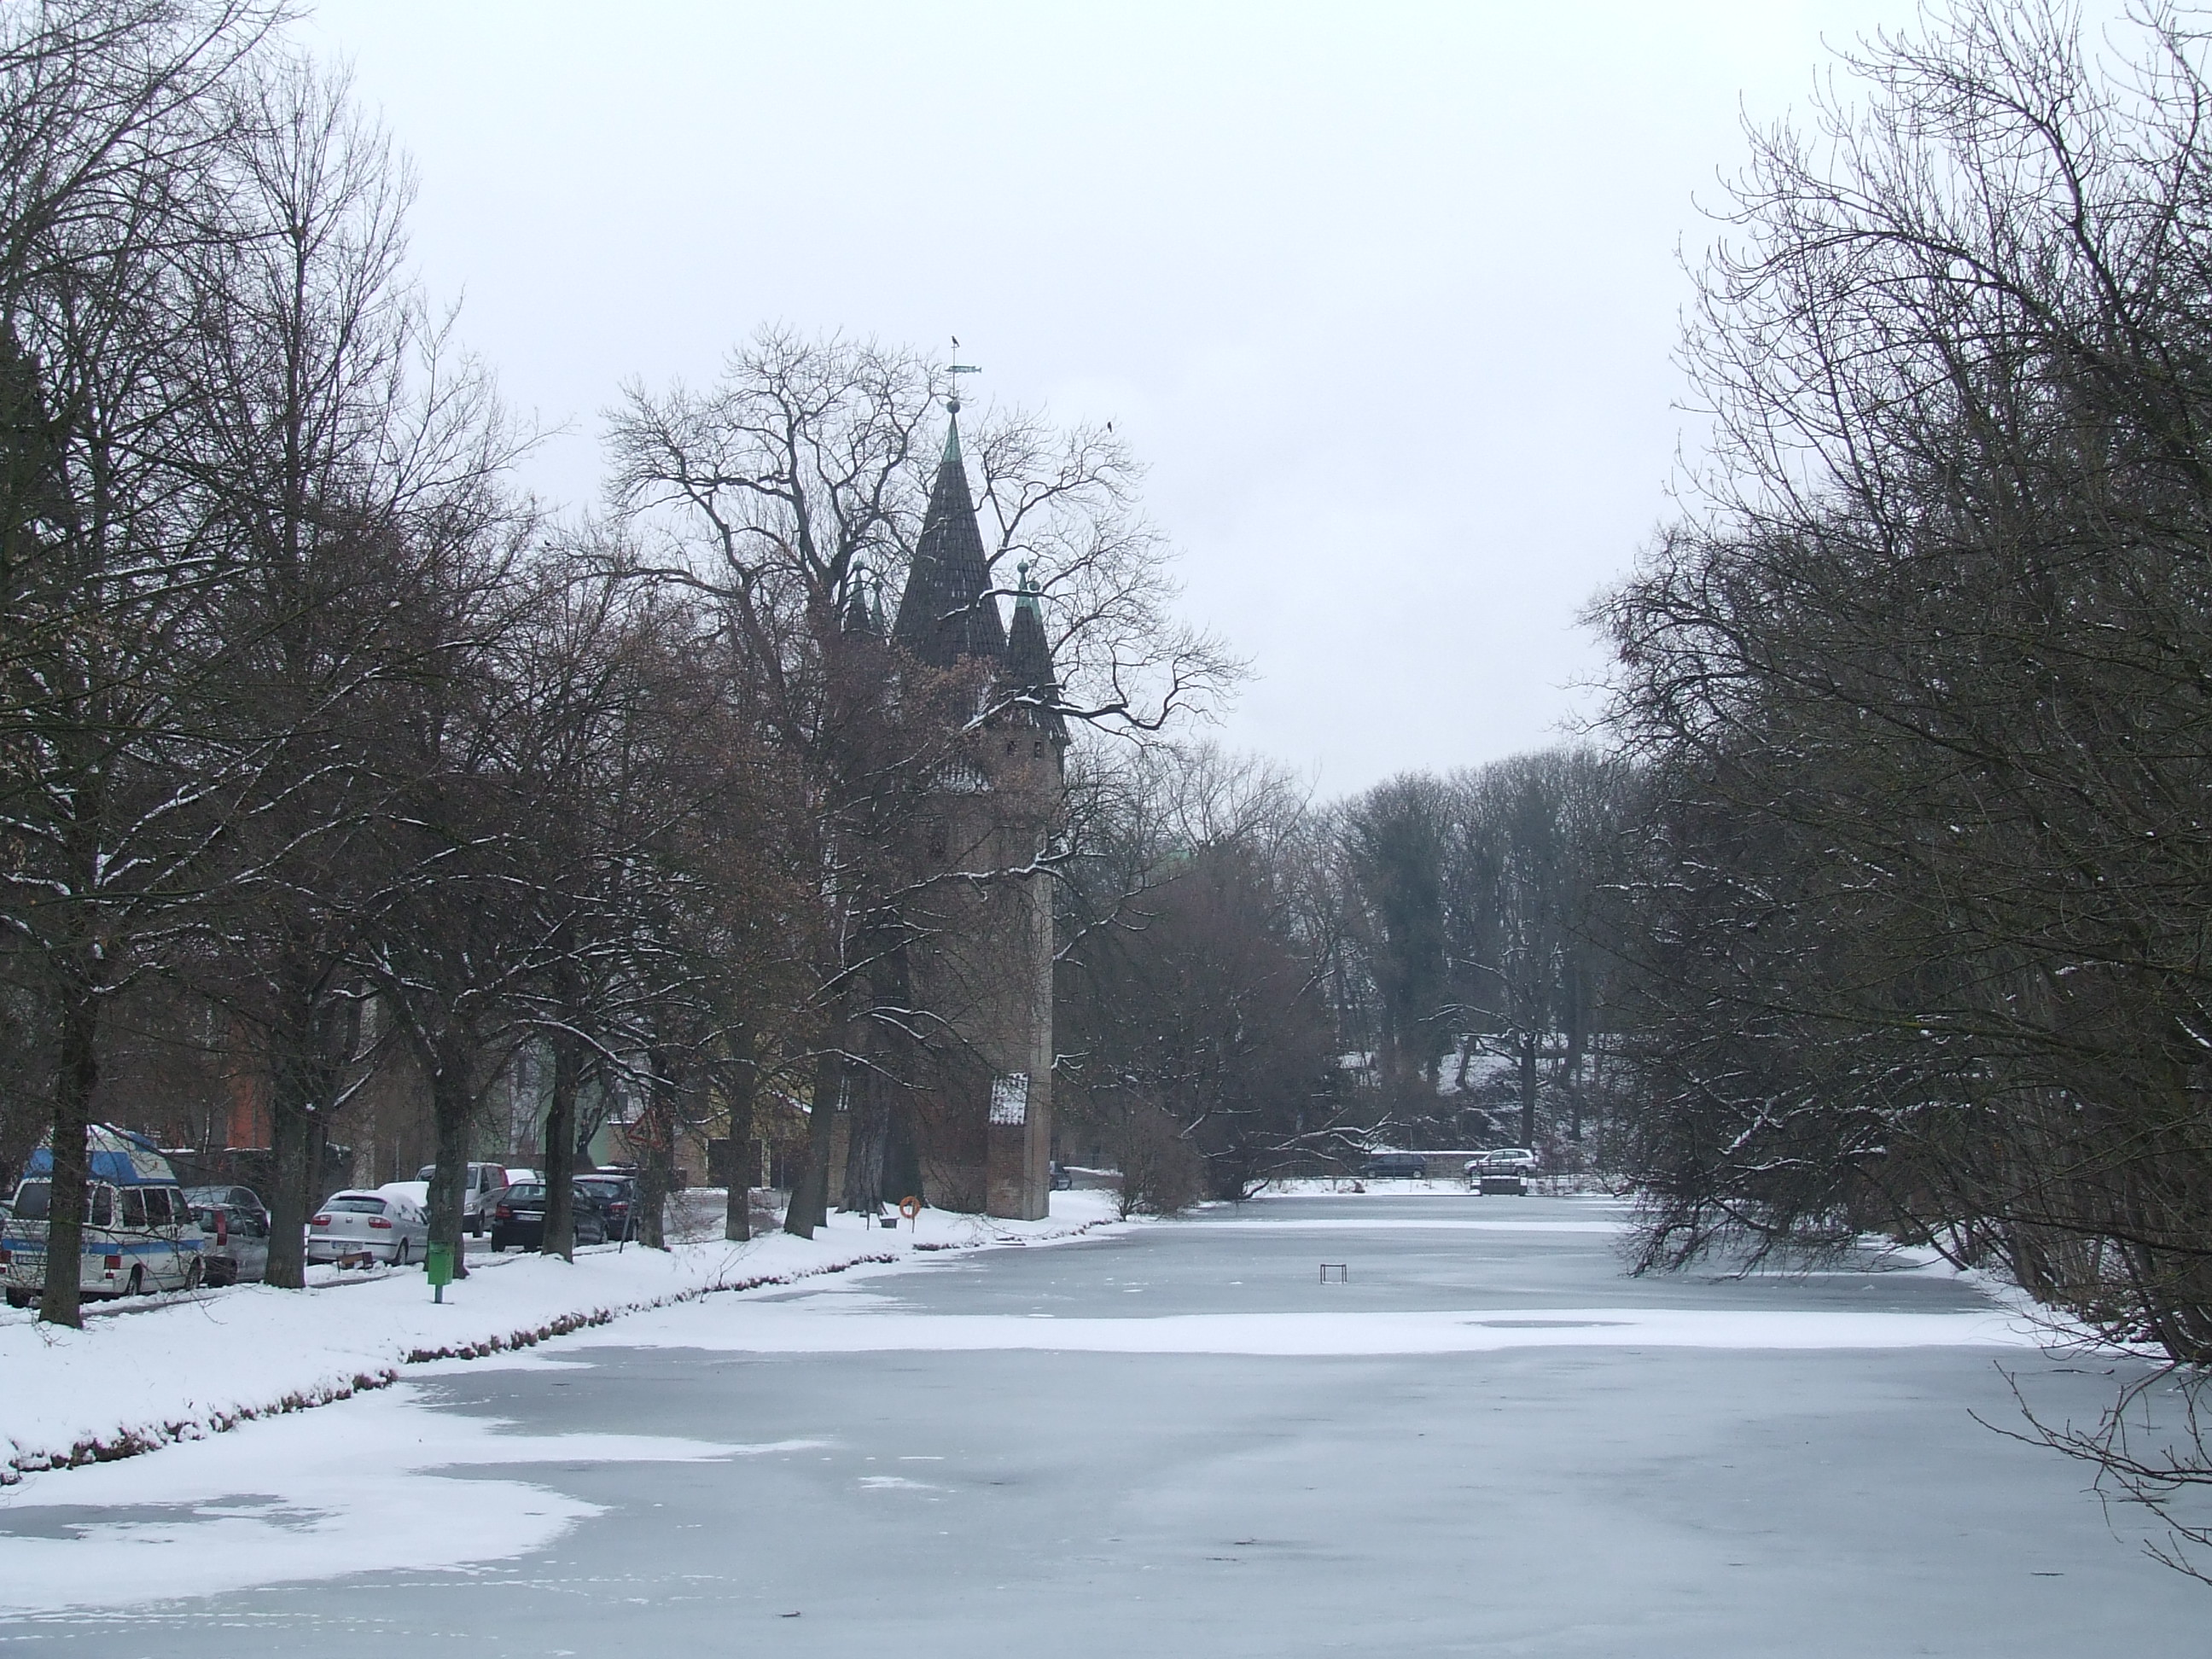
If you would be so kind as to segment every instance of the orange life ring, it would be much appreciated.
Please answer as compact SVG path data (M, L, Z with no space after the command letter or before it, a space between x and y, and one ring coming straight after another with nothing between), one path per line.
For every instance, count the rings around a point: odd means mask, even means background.
M898 1206L900 1214L910 1222L917 1218L923 1206L921 1200L916 1196L909 1195L902 1199Z

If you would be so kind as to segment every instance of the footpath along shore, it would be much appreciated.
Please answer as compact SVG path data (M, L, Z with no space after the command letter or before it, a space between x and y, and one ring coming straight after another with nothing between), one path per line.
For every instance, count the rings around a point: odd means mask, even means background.
M43 1325L22 1314L0 1324L0 1486L34 1472L129 1456L270 1414L310 1408L398 1381L409 1365L486 1355L710 1293L740 1294L870 1264L888 1269L946 1250L1048 1244L1117 1224L1112 1193L1055 1191L1048 1220L1018 1223L929 1210L891 1231L841 1215L809 1241L779 1232L735 1243L719 1237L720 1194L696 1188L678 1209L679 1242L665 1253L634 1245L580 1249L574 1264L532 1255L471 1255L469 1274L435 1304L420 1269L321 1276L316 1287L295 1292L252 1285L172 1296L88 1317L82 1330Z

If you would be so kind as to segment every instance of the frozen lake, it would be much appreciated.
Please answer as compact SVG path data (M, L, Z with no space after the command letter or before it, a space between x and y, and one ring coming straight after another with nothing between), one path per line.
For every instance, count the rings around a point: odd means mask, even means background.
M552 1343L515 1362L444 1364L422 1381L133 1461L34 1480L0 1497L0 1590L8 1653L105 1656L793 1654L1520 1654L1556 1656L2047 1655L2196 1650L2212 1597L2116 1535L2081 1469L1977 1424L2018 1422L2008 1373L2049 1413L2093 1416L2115 1386L2106 1363L2045 1356L1974 1291L1942 1273L1869 1269L1802 1277L1623 1279L1613 1250L1618 1211L1603 1200L1379 1196L1279 1198L1074 1244L948 1256L925 1268L743 1298L721 1295Z

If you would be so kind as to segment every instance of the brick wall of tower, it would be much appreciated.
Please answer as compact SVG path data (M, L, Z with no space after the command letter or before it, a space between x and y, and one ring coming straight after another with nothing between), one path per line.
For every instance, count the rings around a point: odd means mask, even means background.
M929 860L939 871L918 910L927 915L926 937L909 948L915 1003L929 1018L915 1123L927 1198L942 1206L1021 1218L1042 1218L1048 1204L1051 1126L1053 893L1049 875L1026 870L1044 849L1065 790L1060 746L1027 724L986 727L975 735L966 786L942 790L933 799L927 834L942 836L942 854Z

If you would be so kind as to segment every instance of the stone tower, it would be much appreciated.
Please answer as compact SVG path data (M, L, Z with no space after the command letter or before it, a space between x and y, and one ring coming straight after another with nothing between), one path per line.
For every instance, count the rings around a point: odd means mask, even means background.
M1050 1180L1054 913L1052 878L1042 861L1063 805L1066 732L1038 595L1024 569L1009 629L1000 614L962 458L954 397L942 459L890 638L909 660L934 670L973 672L978 684L976 709L931 782L916 828L926 884L909 920L907 966L921 1040L913 1121L926 1198L938 1206L1029 1219L1047 1214Z

